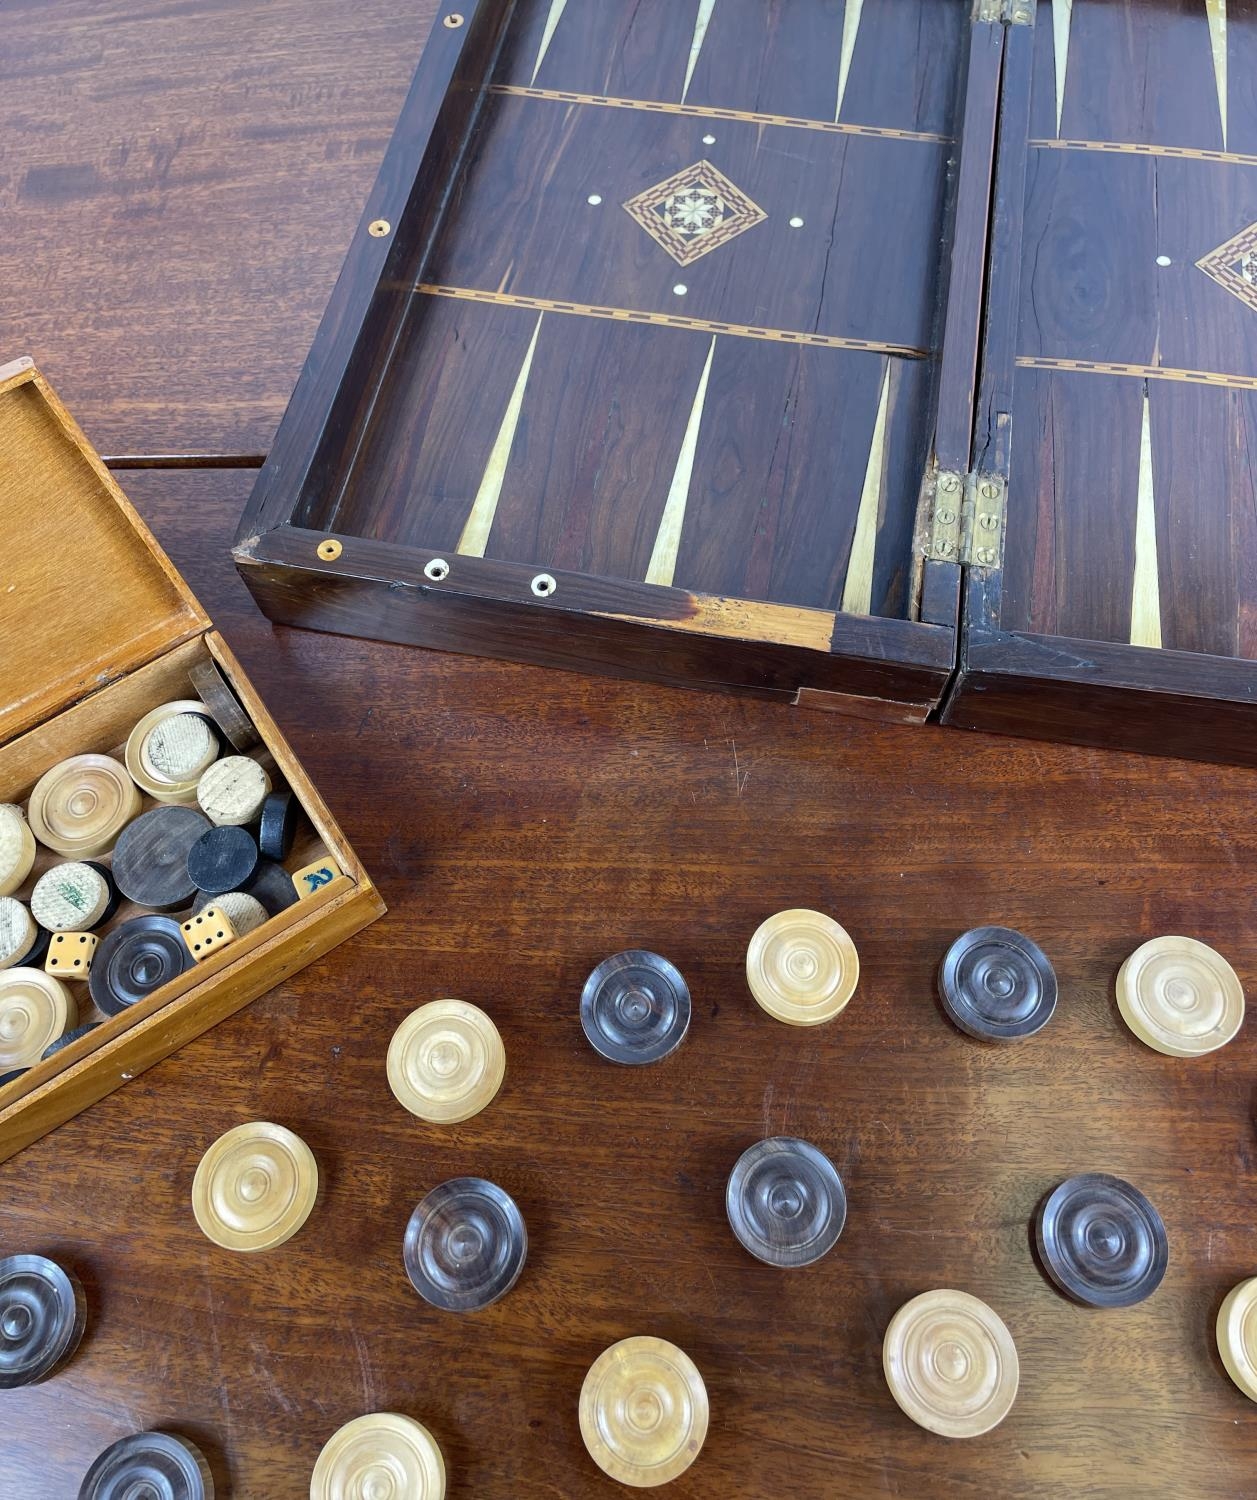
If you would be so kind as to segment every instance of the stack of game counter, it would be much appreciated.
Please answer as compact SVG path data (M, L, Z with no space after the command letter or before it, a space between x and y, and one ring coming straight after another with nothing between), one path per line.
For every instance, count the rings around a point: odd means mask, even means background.
M276 785L277 771L250 721L215 669L198 672L201 697L168 702L142 716L118 756L87 752L61 760L42 774L24 805L0 803L0 1087L259 927L283 909L328 884L341 872L328 857L289 872L301 808L290 790Z

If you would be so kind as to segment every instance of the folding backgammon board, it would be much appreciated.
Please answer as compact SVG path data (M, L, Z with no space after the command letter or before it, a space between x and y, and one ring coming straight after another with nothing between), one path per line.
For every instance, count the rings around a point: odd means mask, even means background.
M30 359L0 366L0 506L8 561L0 604L0 860L11 878L0 885L5 917L22 928L0 962L0 1158L4 1159L164 1057L383 913L381 898L225 643ZM164 783L157 773L182 746L152 738L149 720L161 708L183 710L187 729L213 740L206 764L210 782ZM182 937L220 898L196 889L196 878L223 895L240 928L220 920ZM47 929L70 922L89 931L61 934L71 951L62 959ZM204 870L188 872L190 845L206 836ZM44 1025L50 1047L23 1046ZM275 857L261 860L247 822ZM293 880L309 869L316 883L307 891ZM245 865L239 864L239 843L255 845ZM136 759L140 741L159 766ZM20 951L38 928L33 953Z
M1252 760L1257 693L1257 511L1251 465L1257 406L1257 15L1226 0L852 0L768 6L757 0L452 0L442 7L338 285L243 521L235 556L260 605L276 620L421 644L774 695L799 704L1214 758Z

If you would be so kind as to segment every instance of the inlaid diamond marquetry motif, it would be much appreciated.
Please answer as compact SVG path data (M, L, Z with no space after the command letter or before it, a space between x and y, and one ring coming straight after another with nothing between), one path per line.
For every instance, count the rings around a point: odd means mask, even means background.
M1198 261L1197 266L1221 286L1253 310L1257 312L1257 221L1229 239Z
M626 201L624 208L680 266L687 266L767 218L766 213L709 162L700 161Z

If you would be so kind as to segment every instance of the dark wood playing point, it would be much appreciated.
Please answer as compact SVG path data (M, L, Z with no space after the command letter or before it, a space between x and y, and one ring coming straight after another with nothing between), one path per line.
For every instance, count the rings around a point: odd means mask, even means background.
M1242 1497L1253 1492L1257 1409L1226 1377L1212 1331L1224 1295L1257 1268L1254 1020L1223 1050L1193 1061L1153 1053L1124 1027L1112 992L1119 965L1146 938L1180 933L1216 946L1257 994L1257 848L1251 771L912 725L884 726L770 702L609 680L272 626L254 607L229 554L253 474L224 465L266 451L390 131L432 7L422 0L344 7L322 0L175 8L142 2L12 10L4 34L17 79L0 103L3 357L32 353L102 450L139 458L210 452L220 466L120 473L121 482L237 654L389 904L388 916L0 1168L0 1254L49 1254L81 1279L88 1327L74 1360L44 1385L4 1393L0 1500L71 1500L95 1455L126 1434L155 1426L194 1440L232 1500L302 1500L322 1443L353 1416L395 1410L423 1421L443 1449L452 1500L622 1496L584 1452L576 1415L582 1379L603 1348L634 1333L670 1339L703 1373L712 1415L703 1452L664 1494L746 1500L772 1496ZM950 1442L912 1424L882 1378L881 1336L903 1302L940 1286L973 1293L1004 1319L1020 1357L1020 1390L1008 1418L985 1437ZM1057 1293L1034 1260L1034 1210L1060 1181L1107 1172L1144 1192L1166 1224L1169 1268L1154 1295L1126 1310L1084 1309ZM222 1132L249 1119L285 1124L310 1144L321 1172L318 1204L293 1240L254 1257L217 1249L195 1225L190 1194L199 1157ZM408 1216L432 1187L457 1176L485 1177L512 1195L528 1225L528 1260L513 1291L481 1313L431 1308L408 1284L401 1253ZM780 1271L743 1251L725 1219L726 1178L745 1148L774 1134L808 1139L833 1161L848 1196L842 1238L814 1267ZM502 1032L507 1078L486 1112L454 1127L423 1124L392 1098L384 1067L392 1031L415 1006L448 995L482 1006ZM1039 1035L997 1048L952 1027L934 993L939 960L960 933L985 924L1015 928L1043 947L1060 983L1056 1015ZM759 1010L744 981L746 943L764 917L790 906L830 912L856 941L862 970L854 998L831 1024L788 1028ZM660 1064L621 1068L597 1056L581 1032L580 990L597 962L630 947L661 953L684 975L694 1007L685 1043Z

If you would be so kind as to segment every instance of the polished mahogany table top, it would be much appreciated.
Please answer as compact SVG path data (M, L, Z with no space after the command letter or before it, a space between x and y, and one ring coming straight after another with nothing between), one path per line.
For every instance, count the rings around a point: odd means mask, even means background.
M657 1334L685 1348L706 1379L712 1420L704 1452L671 1491L685 1497L946 1495L1229 1497L1252 1492L1257 1409L1230 1384L1213 1345L1213 1323L1225 1292L1256 1270L1253 1024L1215 1056L1182 1062L1148 1051L1123 1028L1112 993L1118 965L1146 937L1179 932L1214 944L1250 987L1257 978L1257 839L1250 772L918 728L272 628L252 606L227 553L252 474L226 465L265 452L378 162L432 11L426 0L68 4L6 12L10 86L0 107L2 356L32 353L104 453L213 457L212 466L119 475L234 649L386 897L388 917L0 1169L0 1249L57 1255L81 1275L89 1300L89 1331L74 1362L45 1385L4 1395L0 1500L71 1498L95 1453L125 1433L158 1426L192 1437L210 1457L220 1494L248 1500L300 1498L321 1445L345 1420L380 1409L423 1420L444 1450L452 1497L613 1497L579 1440L577 1398L585 1371L605 1346L629 1334ZM950 1443L911 1424L882 1379L881 1336L901 1303L936 1286L970 1291L999 1311L1018 1345L1022 1383L1010 1416L986 1437ZM1168 1228L1169 1272L1151 1300L1121 1312L1082 1309L1053 1291L1032 1254L1034 1207L1064 1177L1093 1170L1128 1178L1155 1203ZM514 1291L479 1315L440 1313L415 1296L402 1271L403 1228L425 1191L462 1173L490 1177L516 1197L529 1227L529 1260ZM258 1257L218 1251L195 1226L189 1193L199 1156L229 1126L272 1119L302 1134L320 1163L321 1197L298 1237ZM762 1266L736 1243L724 1215L725 1180L742 1150L772 1133L804 1136L831 1156L847 1188L848 1222L833 1253L806 1270ZM506 1083L488 1111L457 1127L426 1126L396 1105L384 1075L390 1034L416 1005L445 995L473 1001L494 1016L507 1048ZM1025 930L1053 960L1061 998L1047 1030L1009 1048L984 1047L950 1026L934 993L937 963L960 931L991 923ZM764 916L794 905L833 913L858 944L861 983L841 1017L816 1031L783 1027L757 1009L744 982L746 942ZM679 967L694 997L691 1032L673 1057L640 1071L597 1057L580 1027L579 993L596 962L629 946L658 950Z

